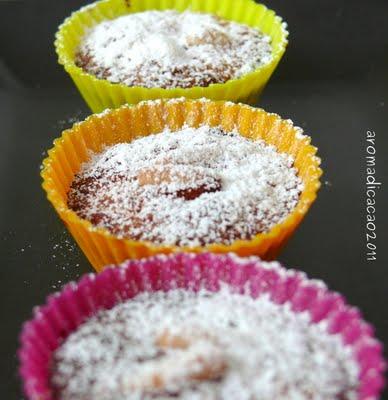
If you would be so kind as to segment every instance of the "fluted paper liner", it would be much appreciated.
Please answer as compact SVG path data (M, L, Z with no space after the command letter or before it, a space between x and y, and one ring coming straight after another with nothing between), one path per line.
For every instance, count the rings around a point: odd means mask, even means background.
M250 295L254 298L267 293L273 302L280 304L289 303L294 313L305 312L309 313L312 323L324 323L329 334L339 335L345 345L349 346L354 360L358 366L359 373L358 400L377 400L384 384L383 373L385 369L385 363L382 357L382 346L373 336L373 328L362 320L359 310L346 304L344 299L340 294L329 291L322 282L307 279L304 273L282 268L278 263L263 263L256 257L240 259L233 255L218 255L205 253L200 255L188 254L178 254L167 256L158 256L149 259L129 261L117 268L107 268L100 275L86 274L79 282L66 285L61 292L48 297L45 305L35 309L33 319L24 324L20 338L19 362L24 391L29 400L54 400L50 384L50 366L53 353L68 335L72 332L83 322L99 310L108 309L145 291L169 290L179 288L197 291L201 288L216 292L222 283L231 287L233 291Z
M186 0L103 0L85 7L74 13L60 26L56 36L55 45L59 60L71 77L87 103L93 112L99 112L107 108L115 108L125 103L132 104L151 99L184 97L189 98L200 98L204 97L215 100L250 101L260 93L275 69L285 51L288 33L282 20L262 4L258 4L250 0ZM254 71L241 77L222 84L213 84L207 87L179 88L164 89L160 88L129 87L123 84L115 84L87 73L75 65L75 53L82 38L89 28L105 20L112 19L125 14L150 10L164 10L173 9L180 11L187 9L194 11L213 13L230 20L258 28L272 38L272 60Z
M207 251L219 253L234 252L242 256L257 255L265 259L273 259L299 224L316 197L321 171L319 167L320 161L315 155L317 149L310 144L310 138L300 134L300 129L276 115L267 113L263 110L239 104L198 100L173 99L145 102L135 106L125 105L118 109L89 117L83 122L64 132L61 138L54 141L54 147L48 153L49 157L44 160L42 173L43 185L49 200L91 263L97 271L107 264L119 263L127 259L147 257L160 253L168 253L180 251L198 252ZM104 147L121 142L128 142L138 137L162 131L166 126L175 131L185 124L194 127L204 124L223 127L227 131L237 128L240 134L253 140L260 139L275 146L279 151L287 153L294 157L296 170L305 185L296 208L280 223L267 232L258 234L250 240L238 240L229 245L216 243L201 247L181 247L170 245L159 245L146 242L119 238L111 234L108 230L94 227L91 223L81 218L67 206L67 193L75 175L79 170L82 163L88 160L91 152L101 152Z

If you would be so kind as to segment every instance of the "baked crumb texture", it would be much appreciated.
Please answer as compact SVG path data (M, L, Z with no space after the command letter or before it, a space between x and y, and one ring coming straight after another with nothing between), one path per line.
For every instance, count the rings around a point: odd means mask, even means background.
M265 232L284 219L297 205L303 185L293 165L294 159L286 154L277 152L275 148L260 140L252 141L241 136L235 131L226 133L222 128L203 125L197 128L185 127L175 133L167 129L160 133L140 138L129 143L121 143L107 148L99 154L94 154L75 177L68 194L68 206L82 218L89 220L97 227L105 228L119 237L152 242L158 244L185 246L199 246L214 243L229 244L238 239L249 239L258 233Z
M171 10L164 11L148 11L130 14L102 22L89 30L82 40L76 54L76 64L85 71L97 77L115 83L122 83L129 86L172 88L190 88L194 86L206 87L214 83L223 83L231 79L238 78L272 61L272 50L270 37L255 29L239 23L228 21L211 14L186 11L181 13Z
M55 353L52 380L59 400L173 399L192 399L309 400L353 400L357 398L358 368L352 357L350 348L343 345L340 337L327 334L325 325L312 325L307 313L294 313L289 304L277 305L264 295L255 300L246 295L233 294L225 285L220 292L175 290L167 292L144 293L107 311L102 311L79 327L62 345Z

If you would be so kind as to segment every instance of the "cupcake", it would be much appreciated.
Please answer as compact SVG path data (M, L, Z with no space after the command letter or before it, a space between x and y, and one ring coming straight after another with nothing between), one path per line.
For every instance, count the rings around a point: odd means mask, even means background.
M124 103L134 103L148 99L184 96L190 98L206 97L211 99L240 100L253 97L260 92L272 73L285 50L287 34L284 23L268 9L249 0L243 0L240 8L230 1L220 6L214 2L207 2L199 6L187 0L183 3L173 1L168 3L155 0L147 6L115 0L103 0L86 7L75 13L60 26L56 39L56 47L60 62L70 74L93 111L98 112L108 107L116 107Z
M168 128L159 133L136 139L131 142L109 146L100 153L94 154L81 167L70 186L67 205L81 218L88 220L96 227L106 229L118 238L146 241L159 245L183 246L192 247L218 243L229 245L237 240L251 240L255 235L269 231L272 227L281 222L295 209L303 189L302 180L298 177L293 158L285 153L280 153L272 146L261 140L252 141L240 135L237 131L227 132L221 128L204 125L196 128L185 127L173 132Z
M97 271L109 263L119 263L126 259L180 251L200 252L210 250L216 252L235 252L243 256L256 254L269 259L274 257L292 233L315 198L320 176L319 160L315 155L316 149L309 144L310 139L288 121L282 121L278 116L246 106L210 101L176 99L168 101L145 102L133 107L124 106L117 110L90 117L63 134L45 160L42 174L48 197Z
M84 70L100 79L105 79L112 83L120 83L128 86L171 88L191 88L195 86L207 87L211 84L221 84L255 70L271 61L272 57L271 38L256 29L234 22L219 18L214 15L188 11L181 13L171 10L163 11L148 11L126 15L99 23L83 37L76 54L75 64Z
M383 383L384 362L382 358L382 346L373 336L371 326L362 321L358 310L347 305L341 295L329 291L322 282L307 279L303 273L284 269L277 262L266 263L257 258L241 259L234 255L194 254L178 254L126 262L118 268L109 268L97 276L87 275L77 284L69 284L59 293L49 298L46 305L36 309L34 319L25 324L21 335L20 372L28 399L89 400L174 398L189 399L294 399L369 400L378 399Z

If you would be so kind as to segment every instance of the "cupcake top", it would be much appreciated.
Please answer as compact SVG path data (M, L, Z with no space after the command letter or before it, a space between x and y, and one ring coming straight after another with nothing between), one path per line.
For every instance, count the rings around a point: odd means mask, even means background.
M78 49L75 62L81 68L99 78L131 86L174 88L178 87L187 88L198 86L206 87L213 83L222 83L249 73L272 60L270 38L257 30L242 24L224 20L214 15L187 11L181 13L171 10L165 11L148 11L126 15L115 19L102 22L87 32Z
M88 220L97 227L103 227L119 237L149 241L154 243L184 246L194 246L215 243L229 244L237 239L249 239L258 233L265 232L285 218L297 205L303 185L295 170L291 156L277 152L275 148L260 140L251 141L234 132L226 133L221 127L210 127L205 125L197 128L185 127L174 133L167 129L160 133L110 147L98 154L94 154L75 177L68 194L68 206L81 217Z
M173 399L192 399L311 400L352 400L357 398L358 378L358 367L352 356L350 348L342 344L340 336L328 334L326 324L311 324L308 313L294 313L288 303L274 304L266 294L254 299L247 295L233 293L227 285L218 292L200 291L196 293L188 290L177 289L166 292L143 293L108 310L101 311L78 327L54 353L53 370L51 381L59 400Z

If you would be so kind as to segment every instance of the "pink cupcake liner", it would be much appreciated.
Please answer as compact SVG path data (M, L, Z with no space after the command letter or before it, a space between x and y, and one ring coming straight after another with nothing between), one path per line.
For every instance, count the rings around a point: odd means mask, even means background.
M212 291L218 291L221 283L226 283L235 291L249 294L254 298L267 293L276 304L290 303L294 312L306 312L310 314L312 323L325 322L329 333L340 335L344 344L351 346L353 356L359 367L359 383L358 400L369 400L378 399L384 385L383 374L386 366L382 354L382 345L374 337L373 328L363 320L358 309L347 305L342 295L329 291L321 281L309 280L304 273L293 270L286 270L276 262L266 263L255 257L243 259L231 254L221 255L204 253L198 254L178 254L167 256L158 256L148 259L128 261L122 264L120 268L108 268L98 275L92 274L85 275L78 283L69 283L59 292L48 297L45 305L35 308L33 318L24 324L20 337L20 348L19 352L20 372L26 396L31 400L54 400L50 385L50 368L52 354L65 338L90 316L102 309L109 309L118 303L131 298L141 292L184 288L196 291L202 288Z

